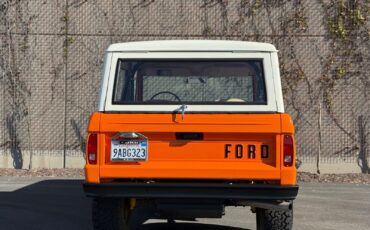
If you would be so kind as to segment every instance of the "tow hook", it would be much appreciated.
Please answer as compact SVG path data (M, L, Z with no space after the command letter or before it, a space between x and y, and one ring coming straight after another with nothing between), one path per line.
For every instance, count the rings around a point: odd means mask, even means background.
M136 199L135 198L131 198L130 201L130 210L133 210L136 206Z

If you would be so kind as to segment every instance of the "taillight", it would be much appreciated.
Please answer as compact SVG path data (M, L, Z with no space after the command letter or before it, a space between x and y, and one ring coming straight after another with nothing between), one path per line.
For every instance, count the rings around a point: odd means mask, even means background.
M283 155L284 157L284 161L283 159L284 166L288 167L293 165L294 150L293 139L291 135L284 135L284 151Z
M89 164L97 164L97 134L90 134L88 138L87 149L87 159Z

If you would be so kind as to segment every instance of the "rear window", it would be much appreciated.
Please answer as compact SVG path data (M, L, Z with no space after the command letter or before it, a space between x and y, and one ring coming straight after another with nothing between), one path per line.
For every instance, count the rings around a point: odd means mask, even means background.
M113 100L113 104L251 104L255 105L262 104L267 104L262 60L228 61L151 61L119 60L118 62L115 80Z

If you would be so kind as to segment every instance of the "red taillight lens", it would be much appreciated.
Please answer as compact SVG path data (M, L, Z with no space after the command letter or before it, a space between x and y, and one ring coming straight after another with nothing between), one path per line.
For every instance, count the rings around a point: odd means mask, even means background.
M88 138L87 149L87 159L89 164L97 164L97 134L90 134Z
M284 135L284 158L283 160L284 166L288 167L293 165L294 150L293 139L291 135Z

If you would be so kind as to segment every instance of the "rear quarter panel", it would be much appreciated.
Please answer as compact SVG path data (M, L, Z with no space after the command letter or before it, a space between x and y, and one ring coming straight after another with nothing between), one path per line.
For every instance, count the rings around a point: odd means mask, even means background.
M284 134L293 134L294 129L289 115L279 114L186 114L183 121L180 114L135 114L113 113L96 113L92 115L88 129L88 133L99 133L99 156L98 165L86 165L86 180L91 183L120 178L131 179L213 179L238 180L278 180L282 184L295 184L295 167L287 168L282 167L282 143ZM147 162L110 162L110 140L113 135L121 131L139 132L147 136L149 140L149 157ZM225 159L225 143L231 144L231 150L238 144L243 144L245 149L250 144L257 146L255 159L249 159L246 151L241 159L237 159L233 152ZM175 132L204 132L204 141L190 141L176 140ZM267 143L270 147L270 159L262 159L260 146Z

